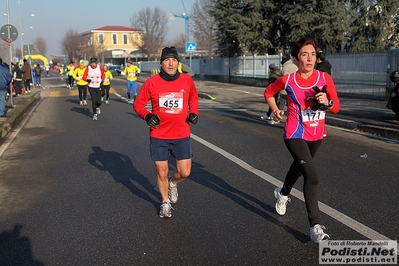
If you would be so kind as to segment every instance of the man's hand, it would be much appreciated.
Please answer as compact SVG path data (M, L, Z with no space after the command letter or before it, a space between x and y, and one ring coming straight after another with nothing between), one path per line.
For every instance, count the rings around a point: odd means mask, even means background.
M193 123L191 124L196 124L198 121L198 115L194 114L195 113L190 113L188 118L189 122Z
M156 115L149 113L151 114L146 115L145 120L150 127L153 128L157 128L160 123L160 118Z

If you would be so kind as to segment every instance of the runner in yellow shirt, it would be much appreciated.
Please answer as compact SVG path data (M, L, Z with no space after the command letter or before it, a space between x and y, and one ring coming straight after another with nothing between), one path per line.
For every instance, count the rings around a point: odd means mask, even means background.
M127 66L124 70L127 80L127 91L128 101L129 105L131 102L132 104L131 99L130 91L133 90L133 102L136 98L137 94L137 74L140 73L140 69L137 66L133 65L131 60L129 59L127 62Z

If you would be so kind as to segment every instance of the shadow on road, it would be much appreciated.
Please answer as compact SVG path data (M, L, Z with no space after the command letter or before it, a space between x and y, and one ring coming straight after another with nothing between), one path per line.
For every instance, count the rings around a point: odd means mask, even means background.
M32 247L31 242L27 236L21 236L22 225L15 225L12 231L3 231L0 235L0 265L21 265L40 266L45 265L39 261L34 259L32 255Z
M271 206L256 198L237 189L233 187L220 177L213 174L209 172L204 170L206 168L204 166L198 163L193 162L192 174L191 174L189 179L227 197L231 199L232 201L250 211L279 226L291 234L302 243L306 243L310 241L309 236L287 225L280 221L275 217L279 217L275 210L274 206L275 205Z
M123 185L127 188L134 194L143 199L153 204L156 209L158 209L160 204L159 203L161 199L154 189L154 185L149 182L147 178L140 173L134 166L131 161L129 157L120 153L111 151L104 151L101 147L95 146L91 148L94 152L90 154L88 158L88 162L102 171L108 171L115 181ZM137 185L133 184L136 183L145 189L145 190L140 189ZM158 201L154 200L152 196L158 198Z

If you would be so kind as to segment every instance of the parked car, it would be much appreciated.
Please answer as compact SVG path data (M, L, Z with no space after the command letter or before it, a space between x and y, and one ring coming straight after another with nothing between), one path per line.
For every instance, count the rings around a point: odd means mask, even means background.
M112 74L114 76L120 76L122 71L120 66L114 65L110 65L109 67L108 65L108 69Z

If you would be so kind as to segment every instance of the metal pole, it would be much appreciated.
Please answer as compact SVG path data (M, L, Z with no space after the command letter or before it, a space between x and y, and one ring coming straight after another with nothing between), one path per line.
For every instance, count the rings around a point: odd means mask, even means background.
M10 27L8 27L8 40L9 58L9 69L11 76L12 74L12 64L11 66L12 58L12 53L11 42L11 38ZM7 17L7 24L10 25L10 19L9 4L9 0L6 1ZM11 83L9 84L10 90L10 100L11 108L15 107L14 106L13 101L12 89L12 85Z
M19 18L20 36L20 45L21 53L21 57L20 61L23 60L24 56L23 48L23 44L22 35L23 35L22 28L22 22L21 13L20 0L18 0L19 9L19 13L20 19Z

